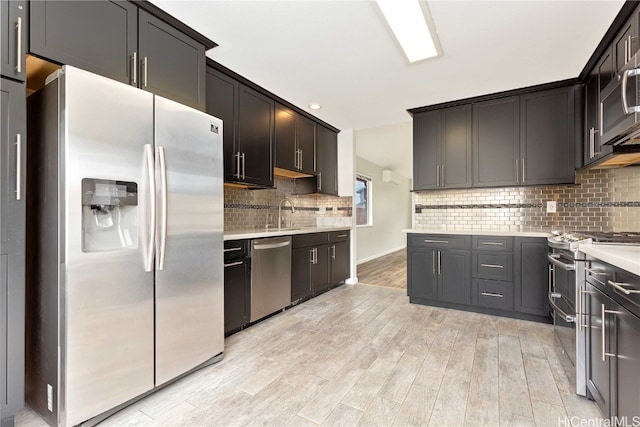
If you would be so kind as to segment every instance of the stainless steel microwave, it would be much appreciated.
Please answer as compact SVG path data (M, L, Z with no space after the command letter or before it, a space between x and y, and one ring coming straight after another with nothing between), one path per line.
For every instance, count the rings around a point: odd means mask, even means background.
M640 80L640 51L617 73L614 79L600 92L600 126L601 144L606 145L640 145Z

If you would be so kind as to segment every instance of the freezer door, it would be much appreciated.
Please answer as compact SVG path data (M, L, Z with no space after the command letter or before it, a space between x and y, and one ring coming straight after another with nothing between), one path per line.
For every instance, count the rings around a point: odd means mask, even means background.
M62 361L60 420L62 425L75 425L152 389L154 384L154 354L153 271L145 272L145 258L149 258L151 200L148 165L145 156L145 145L153 144L153 98L151 94L82 70L66 66L60 82L61 110L60 182L61 257L59 269L61 313ZM96 197L92 203L86 197Z
M155 96L155 118L157 189L156 302L156 385L161 385L222 352L224 336L223 295L223 178L222 155L222 121L206 114L166 99Z

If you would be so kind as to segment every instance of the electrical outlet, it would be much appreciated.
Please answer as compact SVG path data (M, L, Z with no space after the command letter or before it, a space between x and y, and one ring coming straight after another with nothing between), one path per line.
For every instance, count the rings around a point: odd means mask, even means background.
M553 213L557 212L557 202L555 201L547 201L546 212L549 213Z

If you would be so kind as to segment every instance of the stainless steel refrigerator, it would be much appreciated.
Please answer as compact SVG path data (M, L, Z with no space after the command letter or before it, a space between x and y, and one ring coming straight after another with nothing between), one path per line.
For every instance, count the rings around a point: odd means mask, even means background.
M28 98L29 153L28 164L28 226L26 394L28 404L53 425L75 425L111 410L176 378L197 367L220 360L223 350L223 202L222 121L206 114L139 89L68 66L48 78L46 86Z

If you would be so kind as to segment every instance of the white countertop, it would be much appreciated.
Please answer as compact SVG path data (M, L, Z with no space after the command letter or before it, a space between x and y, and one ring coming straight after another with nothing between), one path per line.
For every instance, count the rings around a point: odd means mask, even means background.
M471 230L457 229L453 230L433 229L403 229L402 231L405 233L430 234L457 235L468 235L503 236L526 237L547 237L549 233L541 231L534 232L512 231L482 230Z
M267 231L264 229L259 229L228 231L224 233L224 240L235 240L248 239L263 238L312 233L337 231L350 230L352 227L299 227L301 228L285 229L278 230L276 227Z
M637 275L640 275L640 246L627 245L595 244L588 243L579 245L579 250L584 253Z

